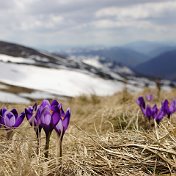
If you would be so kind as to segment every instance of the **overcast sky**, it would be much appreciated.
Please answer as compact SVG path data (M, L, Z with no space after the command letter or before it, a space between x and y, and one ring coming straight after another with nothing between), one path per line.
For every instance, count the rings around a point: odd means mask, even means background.
M140 40L168 41L175 42L176 38L176 0L6 0L8 1L0 0L0 40L15 42L29 46L51 50L55 50L58 48L65 47L101 45L111 46L116 45L121 45L130 42Z

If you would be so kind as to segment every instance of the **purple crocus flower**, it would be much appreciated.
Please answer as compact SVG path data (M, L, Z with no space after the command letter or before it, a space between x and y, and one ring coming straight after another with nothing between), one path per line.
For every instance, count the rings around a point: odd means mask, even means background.
M49 143L51 134L53 130L59 121L61 117L60 115L59 102L58 104L57 100L53 100L51 104L50 103L48 100L43 100L41 104L37 107L37 111L35 117L35 119L40 119L36 122L39 122L40 126L44 129L46 136L45 153L45 158L48 158Z
M169 102L166 98L166 100L164 100L163 105L163 110L167 115L169 119L171 115L175 112L176 112L176 100L171 101L170 105L169 106Z
M141 95L137 100L137 104L138 104L144 116L148 118L150 120L152 116L152 107L151 109L150 105L146 105L143 97Z
M5 107L1 109L0 112L0 124L6 128L6 129L10 129L15 128L19 126L20 126L24 119L25 115L25 114L23 111L19 116L17 110L15 109L10 110L12 111L8 111L6 107Z
M162 102L160 110L159 108L158 108L156 104L152 107L150 105L146 105L143 97L139 97L137 100L137 104L140 106L141 110L145 117L146 117L150 120L151 118L157 122L159 124L164 117L168 112L168 108L169 109L167 105L168 105L167 101ZM171 107L170 111L172 109Z
M145 109L146 107L144 99L141 95L137 100L136 102L139 106L143 114L145 115Z
M53 100L51 104L50 103L48 100L43 100L37 111L37 115L35 115L39 117L41 121L41 125L44 130L46 134L51 133L52 131L55 127L61 118L60 113L60 109L58 108L59 104L56 100Z
M62 143L63 137L65 133L66 129L67 130L70 120L71 112L69 107L66 112L66 114L64 111L62 107L62 104L60 104L59 107L61 115L61 118L58 123L55 127L55 131L56 131L59 138L60 146L60 157L62 157Z
M60 105L61 114L61 118L58 123L55 127L55 129L58 135L61 139L62 141L63 135L64 135L66 130L67 130L70 120L71 112L69 107L66 112L66 114L63 110L62 105Z
M39 140L42 128L41 123L41 121L38 115L37 116L37 111L38 107L36 103L32 106L27 107L29 108L25 108L25 111L26 117L29 122L31 126L33 126L36 133L36 135L38 139Z
M26 117L29 122L31 126L39 126L40 124L40 119L39 119L37 115L36 117L37 106L36 102L33 106L29 106L28 108L25 108L25 111Z

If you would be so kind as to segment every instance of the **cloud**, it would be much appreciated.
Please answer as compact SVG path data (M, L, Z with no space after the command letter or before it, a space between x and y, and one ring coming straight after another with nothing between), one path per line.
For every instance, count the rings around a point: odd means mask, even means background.
M40 16L36 18L32 17L29 17L27 21L24 21L19 24L19 29L24 30L34 30L32 29L36 30L43 29L43 31L46 29L50 30L54 29L60 25L63 21L63 17L61 16L53 15L49 15L47 16Z
M4 1L0 0L0 9L2 13L0 15L0 22L1 26L0 31L0 39L16 42L37 47L41 47L45 46L51 48L52 46L73 45L85 45L102 44L115 45L119 41L123 43L132 40L143 40L147 39L160 40L166 40L165 32L169 34L168 38L174 40L175 36L174 28L176 27L176 4L175 0L168 1L164 0L151 1L147 0L89 0L90 1L82 0L22 0L24 1L14 0Z
M109 7L102 9L98 10L95 15L97 18L110 17L115 17L119 20L131 19L135 20L139 19L156 18L158 17L159 18L164 16L168 14L174 14L172 15L176 16L175 12L176 10L176 2L170 1L161 2L159 3L155 1L155 3L149 3L143 4L133 5L129 8L130 7L120 7L122 8L116 7Z

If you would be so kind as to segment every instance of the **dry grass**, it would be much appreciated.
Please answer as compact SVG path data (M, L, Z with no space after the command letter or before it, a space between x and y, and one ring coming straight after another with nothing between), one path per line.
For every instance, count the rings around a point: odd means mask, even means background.
M6 140L6 132L1 129L0 132L0 175L11 176L11 175L18 176L37 176L71 175L117 175L121 176L136 175L146 176L151 175L163 175L172 173L176 173L176 125L175 114L169 122L166 118L159 128L152 128L145 120L135 102L138 95L131 95L123 92L110 97L98 97L94 95L89 97L83 96L68 100L63 100L63 104L65 108L70 106L72 111L71 124L64 138L63 145L63 155L62 160L58 156L57 137L54 131L51 137L49 161L45 161L43 155L44 141L45 143L44 134L42 134L42 143L39 156L36 153L36 140L34 132L26 120L21 127L15 130L11 140ZM165 92L161 94L161 99L165 98L174 99L175 91L169 93ZM22 111L25 105L13 105L17 108ZM155 90L145 90L141 95L151 91L155 93ZM13 106L9 104L9 109Z

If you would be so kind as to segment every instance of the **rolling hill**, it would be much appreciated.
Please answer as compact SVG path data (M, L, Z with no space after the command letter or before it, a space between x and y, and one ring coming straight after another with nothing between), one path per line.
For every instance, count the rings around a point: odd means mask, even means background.
M111 62L103 62L102 60L88 57L84 59L72 58L67 58L60 55L54 55L48 52L41 51L28 47L16 44L0 41L0 68L1 66L0 75L0 101L21 103L27 103L31 100L34 100L42 98L65 97L72 97L84 94L91 95L91 94L102 95L111 95L118 91L122 91L126 86L131 91L136 91L141 90L144 86L153 84L150 80L142 78L137 78L132 71L128 67Z
M173 51L168 51L156 57L155 57L149 61L146 62L139 65L135 68L135 71L141 74L148 76L156 77L164 79L176 80L176 50L171 50Z

